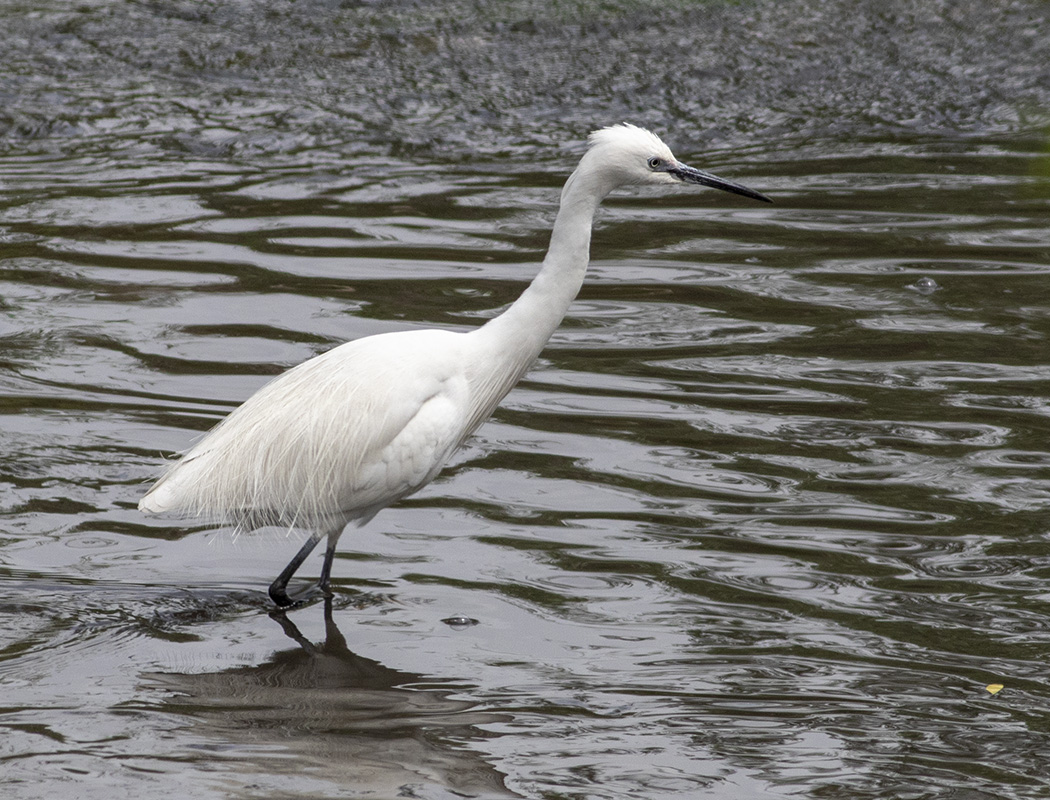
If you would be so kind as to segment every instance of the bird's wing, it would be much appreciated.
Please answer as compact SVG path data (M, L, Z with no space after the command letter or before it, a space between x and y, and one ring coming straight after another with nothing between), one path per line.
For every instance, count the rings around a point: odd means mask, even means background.
M347 343L293 368L262 388L186 453L140 502L140 509L225 520L248 518L282 524L316 524L327 519L369 517L382 507L418 489L434 476L463 436L470 406L460 350L461 334L431 330L373 336Z

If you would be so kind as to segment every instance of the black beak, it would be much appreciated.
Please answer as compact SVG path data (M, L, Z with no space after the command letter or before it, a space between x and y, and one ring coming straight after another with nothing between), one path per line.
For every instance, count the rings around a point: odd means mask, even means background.
M770 198L758 192L736 183L718 177L712 174L677 162L673 167L667 170L670 175L684 182L706 186L730 192L761 201L769 203L773 202Z

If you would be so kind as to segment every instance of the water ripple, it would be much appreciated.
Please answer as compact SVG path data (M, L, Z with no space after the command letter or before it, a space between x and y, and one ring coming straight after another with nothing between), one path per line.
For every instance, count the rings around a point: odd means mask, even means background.
M259 0L247 16L241 4L38 1L0 9L6 32L0 103L0 580L3 776L26 797L253 795L700 797L957 798L1015 800L1045 797L1049 594L1045 588L1050 496L1046 174L1047 6L1028 0L859 4L797 0L735 4L350 3ZM134 504L165 462L275 374L344 340L395 329L477 327L520 294L545 250L561 184L591 128L626 118L658 129L682 158L776 196L767 207L715 192L624 192L606 202L592 238L593 265L577 301L539 363L433 485L342 538L334 575L335 602L269 617L265 587L299 543L282 530L243 536L140 515Z

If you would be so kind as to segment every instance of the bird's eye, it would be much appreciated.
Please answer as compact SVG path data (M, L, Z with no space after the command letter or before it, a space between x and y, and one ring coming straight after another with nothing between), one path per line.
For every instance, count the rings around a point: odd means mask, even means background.
M647 162L649 168L654 170L658 169L663 166L663 161L658 157L653 156L649 158Z

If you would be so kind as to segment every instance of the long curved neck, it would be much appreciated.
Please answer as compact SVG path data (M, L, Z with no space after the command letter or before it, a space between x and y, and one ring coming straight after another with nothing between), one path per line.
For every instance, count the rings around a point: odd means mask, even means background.
M467 379L472 386L471 412L463 434L469 433L488 416L534 361L562 320L582 284L588 263L591 229L597 207L612 188L586 166L586 157L566 183L546 256L537 275L519 298L503 313L467 335L475 347Z
M504 342L504 355L512 353L521 364L519 374L537 357L566 314L569 306L580 290L589 261L591 231L595 212L609 190L581 166L569 178L562 193L559 211L555 221L547 254L537 275L519 298L502 314L485 325L482 331Z

